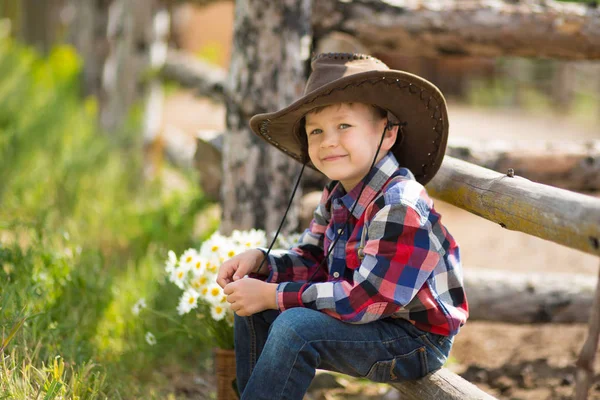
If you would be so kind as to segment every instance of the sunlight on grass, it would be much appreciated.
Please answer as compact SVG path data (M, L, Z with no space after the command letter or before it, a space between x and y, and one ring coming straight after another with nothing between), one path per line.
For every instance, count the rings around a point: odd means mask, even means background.
M79 96L80 59L70 47L58 47L45 59L9 39L0 39L0 214L0 341L3 357L0 361L0 398L81 399L112 398L174 398L172 382L157 377L156 373L173 365L197 372L209 367L208 356L212 345L200 335L192 340L182 332L173 331L162 319L149 316L137 318L130 309L143 296L154 309L175 314L176 296L164 281L164 262L168 250L180 251L197 245L217 227L210 217L205 227L196 225L197 216L210 206L197 187L195 175L185 176L188 186L176 192L164 192L160 181L148 182L142 178L142 149L138 111L121 131L108 137L96 127L97 104L94 98L82 100ZM149 330L159 338L155 346L149 346L143 338ZM201 321L190 320L187 326L201 333L204 328Z

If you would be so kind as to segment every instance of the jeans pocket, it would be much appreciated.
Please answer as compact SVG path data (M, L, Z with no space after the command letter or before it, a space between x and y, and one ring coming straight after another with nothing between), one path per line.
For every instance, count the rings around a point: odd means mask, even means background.
M375 362L370 369L365 378L377 382L391 382L417 379L422 377L427 374L428 370L426 352L426 347L420 347L404 355L398 355L391 359Z

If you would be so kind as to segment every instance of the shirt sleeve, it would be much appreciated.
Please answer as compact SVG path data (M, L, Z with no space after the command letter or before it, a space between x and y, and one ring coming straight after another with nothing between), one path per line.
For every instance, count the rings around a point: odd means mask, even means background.
M324 258L324 236L329 220L329 215L326 209L326 203L329 196L329 188L324 189L320 202L313 214L313 218L309 227L304 231L296 245L288 250L271 250L263 268L268 268L269 274L265 279L265 275L250 274L249 277L260 279L270 283L291 282L306 282L318 268L318 270L312 280L317 282L327 280L327 264L320 266ZM258 248L265 254L267 253L267 248Z
M352 282L342 280L336 281L310 284L291 282L278 285L278 305L281 311L293 307L306 307L322 311L338 319L353 323L366 323L392 315L411 301L430 276L437 265L443 261L444 252L442 245L433 233L428 217L429 212L420 204L416 206L404 203L384 204L368 220L368 237L364 249L365 257L360 265L354 272Z

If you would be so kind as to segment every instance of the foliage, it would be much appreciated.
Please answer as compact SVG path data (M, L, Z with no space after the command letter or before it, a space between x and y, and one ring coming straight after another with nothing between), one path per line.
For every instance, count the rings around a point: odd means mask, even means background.
M185 324L198 334L192 338L181 332L171 335L169 341L150 346L143 341L148 331L159 333L169 328L162 318L135 319L130 308L142 296L157 310L169 311L176 306L176 289L166 284L163 274L163 261L169 248L178 251L200 244L200 240L193 240L194 216L208 205L188 176L189 188L165 193L158 182L147 182L142 175L142 146L136 134L139 119L133 118L119 135L110 137L97 130L96 99L80 100L79 75L82 62L70 47L56 47L46 60L14 41L0 38L0 237L0 377L0 398L62 398L85 399L108 398L167 398L160 379L154 372L170 365L197 370L208 367L206 356L213 345L202 333L206 329L202 321L190 318ZM204 228L204 236L208 236L216 227L214 223ZM172 297L160 297L172 291Z

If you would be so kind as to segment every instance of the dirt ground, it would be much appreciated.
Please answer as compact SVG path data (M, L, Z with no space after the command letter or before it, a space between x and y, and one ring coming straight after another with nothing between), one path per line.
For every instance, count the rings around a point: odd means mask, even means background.
M587 326L583 324L559 325L519 325L469 320L457 336L448 367L499 399L520 399L527 400L571 398L574 386L574 365L586 336ZM518 232L509 231L495 224L438 200L435 207L441 212L444 223L460 244L465 273L478 268L495 269L508 271L569 272L589 275L591 280L596 279L600 262L596 257ZM569 137L579 141L597 138L597 127L579 125L567 119L552 116L534 117L514 111L480 110L450 103L451 134L475 139L488 140L499 138L510 140L538 140L561 139L559 132L569 132ZM177 126L179 131L192 135L197 129L223 130L224 111L207 101L196 101L187 93L172 95L166 103L165 123ZM590 391L590 399L600 399L600 381ZM394 393L386 393L385 398L395 398ZM373 398L366 395L357 398Z

